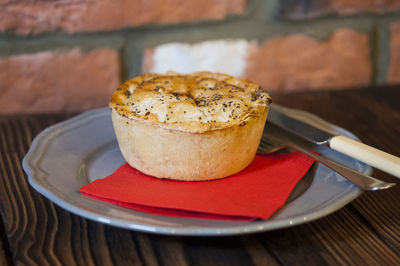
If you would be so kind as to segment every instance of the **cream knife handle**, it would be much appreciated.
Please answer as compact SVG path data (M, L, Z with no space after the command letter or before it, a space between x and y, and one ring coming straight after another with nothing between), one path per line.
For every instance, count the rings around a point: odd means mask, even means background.
M392 175L400 178L400 158L387 153L352 139L348 137L342 136L335 136L330 139L329 144L330 148L347 155Z

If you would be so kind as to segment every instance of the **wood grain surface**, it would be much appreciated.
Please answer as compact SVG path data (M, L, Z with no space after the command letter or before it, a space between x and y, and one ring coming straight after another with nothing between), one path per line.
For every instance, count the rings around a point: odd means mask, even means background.
M10 116L0 117L0 265L183 265L339 265L400 265L400 184L399 180L378 170L374 171L374 177L399 184L393 188L388 190L364 193L357 199L335 213L313 222L290 228L256 234L227 237L177 237L146 234L112 227L81 218L55 205L35 191L28 183L26 176L22 169L21 162L34 137L41 131L52 124L65 120L74 114L44 114L40 115ZM382 87L367 89L300 93L284 95L272 95L275 103L312 112L324 119L347 129L357 135L363 142L400 157L400 87Z

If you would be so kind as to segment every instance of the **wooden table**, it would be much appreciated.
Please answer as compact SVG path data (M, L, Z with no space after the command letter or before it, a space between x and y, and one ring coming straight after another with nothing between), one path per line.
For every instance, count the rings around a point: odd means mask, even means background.
M340 210L319 220L291 228L256 234L226 237L177 237L148 234L120 229L94 222L72 214L55 205L30 187L21 166L21 162L33 138L44 128L72 116L72 114L46 114L42 115L0 116L0 265L14 264L19 265L232 265L290 265L295 264L308 265L341 264L364 265L400 265L400 184L399 180L378 170L374 171L374 176L385 181L396 182L398 185L388 190L364 193L358 198ZM301 109L315 113L324 119L347 129L355 134L366 143L400 157L400 87L379 87L366 89L299 93L287 95L273 95L274 102L286 106Z

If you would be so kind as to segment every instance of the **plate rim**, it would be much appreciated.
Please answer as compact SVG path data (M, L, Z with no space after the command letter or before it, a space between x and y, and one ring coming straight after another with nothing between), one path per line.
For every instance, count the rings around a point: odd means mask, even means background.
M107 215L99 215L74 204L62 199L50 189L44 186L47 185L43 179L46 175L46 172L40 168L40 160L44 155L49 143L62 129L71 128L83 123L89 119L93 119L99 116L103 116L108 109L108 107L91 110L84 112L73 117L53 125L43 130L34 138L28 151L22 161L22 167L27 175L29 184L42 195L60 207L82 217L98 222L126 229L149 233L168 235L193 236L224 236L262 232L279 229L302 224L324 217L340 209L352 201L364 192L357 187L349 194L341 195L341 202L333 207L327 206L316 212L307 215L307 218L298 216L296 217L277 220L269 220L255 221L241 225L239 221L237 226L233 226L217 228L194 227L184 228L178 228L150 225L143 223L133 223L124 219L114 217ZM301 110L294 109L274 104L271 106L290 115L304 116L321 124L331 127L337 132L345 133L353 138L358 139L354 134L340 127L326 121L311 113ZM363 173L370 174L372 171L372 167L363 164ZM116 206L108 203L107 203L110 207ZM195 219L193 218L179 218L182 219Z

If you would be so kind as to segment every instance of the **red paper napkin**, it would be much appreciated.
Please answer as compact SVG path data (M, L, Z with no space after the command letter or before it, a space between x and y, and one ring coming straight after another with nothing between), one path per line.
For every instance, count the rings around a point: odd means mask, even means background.
M289 195L297 183L305 174L313 163L312 159L300 153L295 152L284 154L275 154L264 156L257 155L252 163L238 174L218 180L193 182L177 181L156 178L142 173L125 163L112 174L106 178L97 180L80 188L81 194L94 198L136 210L154 214L184 217L230 220L244 220L267 219L276 211L283 206Z

